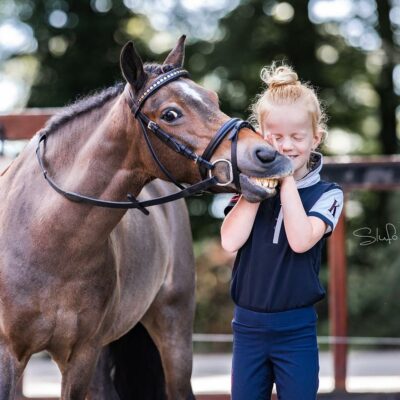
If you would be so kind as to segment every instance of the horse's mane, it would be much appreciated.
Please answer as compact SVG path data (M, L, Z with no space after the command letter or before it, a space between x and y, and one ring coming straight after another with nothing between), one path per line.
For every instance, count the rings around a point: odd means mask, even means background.
M97 91L79 99L73 103L69 104L58 113L50 119L41 133L48 135L55 131L77 117L91 112L92 111L98 109L122 93L125 86L125 82L117 82L116 84L100 91ZM145 63L144 68L148 74L158 76L175 68L174 66L169 64L163 65L152 63Z
M64 108L52 118L49 121L45 127L41 132L43 134L50 134L74 119L78 116L88 113L93 110L100 108L110 100L121 94L124 88L125 84L124 82L118 82L113 86L80 99Z

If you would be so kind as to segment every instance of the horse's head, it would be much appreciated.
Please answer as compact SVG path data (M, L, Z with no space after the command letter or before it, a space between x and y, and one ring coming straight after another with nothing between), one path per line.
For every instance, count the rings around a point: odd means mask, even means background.
M232 160L236 176L236 185L232 182L224 186L214 186L211 190L216 192L240 190L249 201L260 201L275 194L276 179L291 174L291 163L289 159L281 155L257 134L247 126L240 128L236 138L229 131L223 140L215 142L216 133L229 119L220 109L216 93L198 85L188 78L182 68L184 56L184 36L182 36L175 47L167 57L162 65L144 65L132 42L128 43L121 52L121 69L128 84L126 90L132 96L131 105L133 114L137 119L136 124L141 124L144 131L160 129L195 153L210 161L214 166L210 172L222 184L232 181L232 170L230 164ZM201 180L200 168L193 160L183 157L166 146L149 132L149 137L159 160L177 181L187 183L194 183ZM166 178L165 174L155 162L147 148L143 148L140 155L145 161L150 177ZM236 139L237 151L231 152L231 146ZM148 126L149 121L158 125ZM179 78L171 77L175 72ZM203 155L205 148L209 156ZM201 163L204 177L204 164ZM214 144L210 150L210 141ZM236 162L231 158L238 158Z

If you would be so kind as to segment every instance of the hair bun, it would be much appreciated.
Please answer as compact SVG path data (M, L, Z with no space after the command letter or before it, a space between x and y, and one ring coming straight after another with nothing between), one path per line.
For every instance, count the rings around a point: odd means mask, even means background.
M267 84L270 89L276 88L280 86L287 85L297 85L301 83L298 79L298 76L291 67L285 65L277 67L274 63L270 68L266 67L263 68L260 75L262 80Z

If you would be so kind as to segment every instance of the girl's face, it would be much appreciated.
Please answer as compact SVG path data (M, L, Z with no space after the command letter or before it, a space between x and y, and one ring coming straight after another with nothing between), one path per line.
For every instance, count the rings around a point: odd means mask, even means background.
M313 133L313 127L311 113L305 102L297 102L297 103L285 105L269 105L268 112L263 115L261 123L264 138L282 154L289 157L293 163L294 177L297 181L307 174L308 170L307 166L311 151L317 147L321 139L321 133Z

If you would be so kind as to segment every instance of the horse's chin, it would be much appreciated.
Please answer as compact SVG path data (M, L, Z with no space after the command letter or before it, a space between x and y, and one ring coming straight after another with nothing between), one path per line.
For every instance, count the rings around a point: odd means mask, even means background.
M252 203L259 202L271 197L275 196L277 192L276 187L278 187L271 183L268 188L267 186L268 182L264 184L260 179L258 183L254 178L250 178L244 174L240 174L240 179L241 191L244 198L248 201Z

